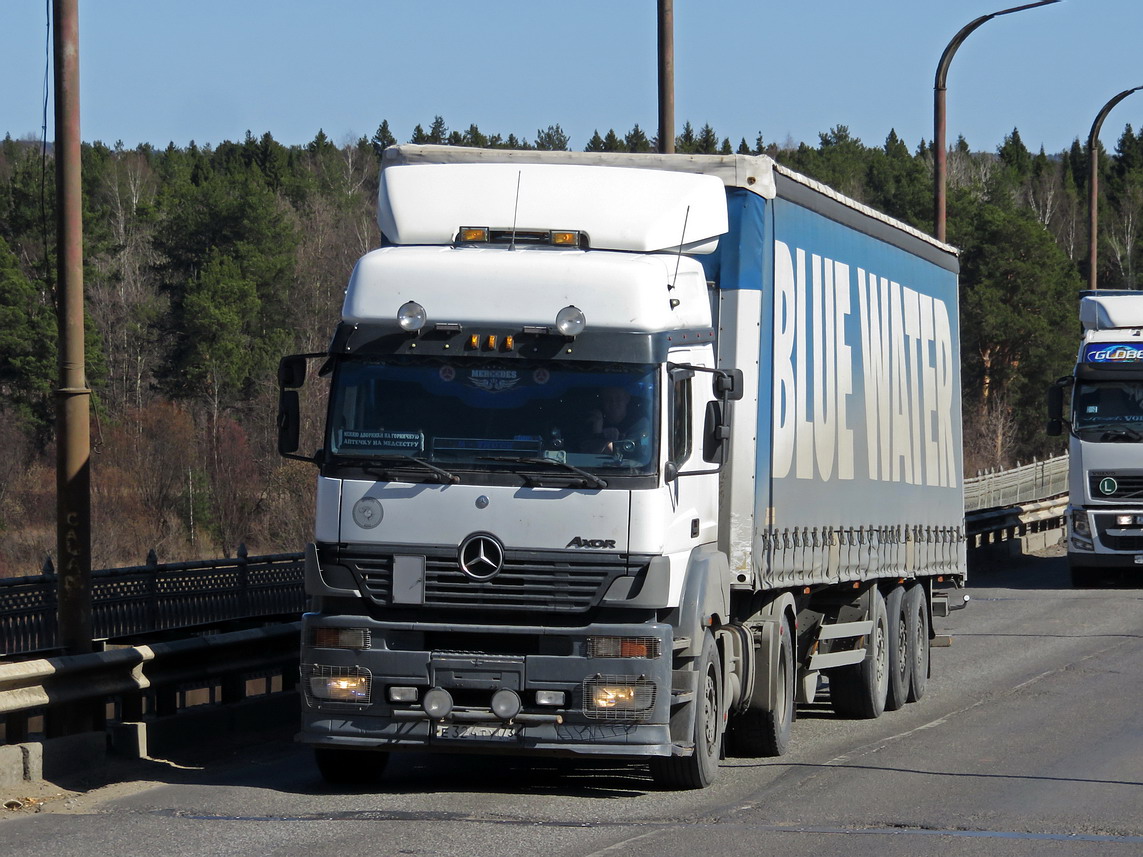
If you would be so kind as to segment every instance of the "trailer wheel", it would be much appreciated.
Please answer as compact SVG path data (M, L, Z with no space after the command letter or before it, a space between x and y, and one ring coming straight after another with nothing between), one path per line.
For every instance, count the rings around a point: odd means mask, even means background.
M885 709L891 711L899 710L905 705L910 691L912 667L911 656L912 642L909 634L908 615L906 604L906 589L899 584L891 590L886 598L886 607L888 622L888 677Z
M750 708L731 719L728 738L736 754L746 757L783 756L789 745L795 709L795 674L793 640L788 619L783 619L779 635L778 672L775 678L777 691L774 710Z
M319 771L325 782L332 785L365 785L378 781L388 761L390 753L327 747L317 747L314 751L315 761Z
M910 682L907 702L919 701L924 695L929 671L930 645L929 611L926 599L925 587L917 582L906 591L906 613L910 646L909 650Z
M873 627L865 642L867 655L860 663L835 669L829 675L831 705L835 712L843 716L866 719L878 718L883 712L886 704L888 677L888 647L889 627L884 598L875 588L871 594L871 616Z
M704 635L697 682L693 733L694 751L688 756L654 757L650 760L650 771L657 786L670 789L695 789L704 788L713 783L717 775L723 734L724 708L722 689L723 676L717 648L712 634L708 630Z

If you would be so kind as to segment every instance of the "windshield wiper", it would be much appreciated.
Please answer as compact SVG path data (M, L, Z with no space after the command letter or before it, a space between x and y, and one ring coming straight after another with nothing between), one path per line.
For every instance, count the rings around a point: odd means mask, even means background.
M437 477L429 481L453 483L459 483L460 477L423 459L411 456L398 454L363 457L356 457L336 456L336 462L359 467L376 475L386 475L408 464L418 467Z
M1117 422L1105 422L1082 427L1078 432L1101 432L1101 440L1127 440L1138 441L1143 440L1143 435L1136 429L1125 423Z
M561 468L584 479L589 487L600 488L605 488L607 484L605 480L596 475L568 463L554 459L535 457L496 456L480 456L477 460L529 465L546 465Z

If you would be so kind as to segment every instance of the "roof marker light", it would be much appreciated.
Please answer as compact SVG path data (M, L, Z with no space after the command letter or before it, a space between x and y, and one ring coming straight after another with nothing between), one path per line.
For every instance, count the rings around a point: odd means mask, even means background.
M415 301L408 301L400 307L397 313L397 321L401 328L407 332L417 332L423 328L427 320L425 308Z
M556 328L563 336L574 337L583 332L586 324L586 320L583 311L573 305L569 305L558 312L556 318Z

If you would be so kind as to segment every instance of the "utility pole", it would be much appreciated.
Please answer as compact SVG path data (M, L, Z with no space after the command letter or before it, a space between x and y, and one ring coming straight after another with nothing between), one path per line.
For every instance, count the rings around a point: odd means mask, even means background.
M90 395L85 376L80 114L79 103L78 0L53 0L54 75L55 79L55 157L57 192L57 247L58 387L56 391L58 632L59 643L67 655L92 652L90 482Z
M659 114L658 149L660 153L675 153L674 128L674 89L673 0L658 0L658 92Z

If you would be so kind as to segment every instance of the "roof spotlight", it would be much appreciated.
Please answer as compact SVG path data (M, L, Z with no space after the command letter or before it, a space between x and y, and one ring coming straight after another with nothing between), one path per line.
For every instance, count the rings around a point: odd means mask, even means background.
M397 314L397 322L405 332L417 332L423 328L427 320L427 315L423 306L414 301L408 301L399 308Z
M556 328L563 336L574 337L583 332L586 324L586 320L583 311L573 305L569 305L558 312L556 318Z

